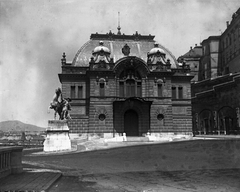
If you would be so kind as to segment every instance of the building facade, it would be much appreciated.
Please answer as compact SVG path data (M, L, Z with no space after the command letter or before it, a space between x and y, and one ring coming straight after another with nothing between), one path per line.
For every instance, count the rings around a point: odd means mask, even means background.
M201 58L200 62L199 71L199 81L212 78L216 78L218 75L218 64L220 63L219 58L220 56L219 51L220 53L219 46L220 36L210 36L209 38L202 41L203 55Z
M221 36L220 41L220 46L219 46L221 54L221 58L218 71L219 71L219 75L222 75L230 73L235 73L240 71L239 61L240 59L240 8L234 13L233 13L231 22L227 22L227 27L226 29Z
M201 45L197 45L196 43L194 48L190 47L190 50L186 53L178 58L179 65L185 65L189 67L191 71L191 74L194 75L194 78L190 81L195 82L199 80L199 75L200 59L202 58L203 54L203 50Z
M193 77L188 68L180 67L177 61L169 50L154 41L154 36L150 35L141 35L137 32L132 35L121 34L120 29L117 34L110 32L106 34L91 34L90 39L77 52L72 62L66 62L66 55L64 54L62 60L62 73L58 75L62 86L63 97L71 99L72 110L70 111L72 119L67 123L70 129L70 133L83 134L95 134L105 137L114 137L126 133L127 136L141 136L147 133L164 134L192 134L192 124L191 91L190 82Z
M240 55L240 8L233 14L231 23L227 22L227 29L219 36L211 36L202 42L203 50L203 55L200 60L199 73L199 77L198 82L192 83L193 130L194 134L222 134L226 135L231 134L240 134L240 116L239 112L240 104Z

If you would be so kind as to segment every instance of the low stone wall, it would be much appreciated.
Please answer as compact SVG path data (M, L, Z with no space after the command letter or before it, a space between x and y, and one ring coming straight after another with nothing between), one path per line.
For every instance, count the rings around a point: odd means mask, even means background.
M23 171L22 162L22 153L23 147L0 147L0 178L4 177L10 174L13 174L20 173Z

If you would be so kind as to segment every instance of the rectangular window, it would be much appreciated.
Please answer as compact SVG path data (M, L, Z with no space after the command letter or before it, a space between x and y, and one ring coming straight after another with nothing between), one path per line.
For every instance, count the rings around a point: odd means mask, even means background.
M119 95L120 97L124 97L124 82L119 82Z
M178 87L178 99L183 99L183 87Z
M135 84L131 84L131 92L130 96L133 97L135 97Z
M162 91L162 84L158 84L158 89L157 87L158 91L158 97L162 97L163 96Z
M175 99L176 99L176 87L172 87L172 98Z
M141 82L137 82L137 97L141 97L142 95Z
M100 95L101 97L105 96L105 94L104 83L100 83Z
M70 95L70 97L74 99L75 97L75 86L71 86Z
M83 86L78 86L78 98L83 98Z
M135 81L133 80L128 80L126 81L127 91L127 97L134 97L135 95Z
M204 68L205 72L204 70L205 75L205 79L209 78L208 77L208 67L207 63L205 63Z
M126 92L127 92L126 96L129 97L131 96L131 86L132 85L128 84L126 86Z

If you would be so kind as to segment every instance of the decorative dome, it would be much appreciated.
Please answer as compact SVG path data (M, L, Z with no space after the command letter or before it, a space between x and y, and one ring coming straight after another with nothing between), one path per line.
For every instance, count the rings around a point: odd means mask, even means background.
M155 47L151 49L148 53L148 55L152 55L158 53L166 55L165 51L159 47L159 44L155 43L154 46Z
M99 46L95 47L92 53L95 54L95 53L104 52L110 54L110 50L106 47L104 45L103 41L100 41L99 44Z
M72 66L77 66L88 67L92 57L94 57L94 60L97 61L96 58L98 56L105 56L113 58L114 63L120 59L126 57L122 51L122 48L127 44L130 49L130 54L127 56L135 56L147 62L150 54L150 57L155 56L154 52L155 53L159 52L161 56L165 57L170 60L171 66L173 68L178 68L178 63L176 59L172 53L165 47L160 44L156 47L154 47L155 41L153 40L155 36L149 35L127 35L123 34L119 35L114 35L113 33L101 34L95 33L97 34L91 34L90 40L85 43L77 52L72 62ZM103 42L98 41L105 41L103 46Z

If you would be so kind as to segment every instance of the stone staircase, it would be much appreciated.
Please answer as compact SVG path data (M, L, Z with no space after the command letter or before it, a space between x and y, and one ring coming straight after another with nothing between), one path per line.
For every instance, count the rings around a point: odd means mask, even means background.
M144 137L132 136L127 136L126 139L127 140L123 142L149 142L149 138L148 137Z

